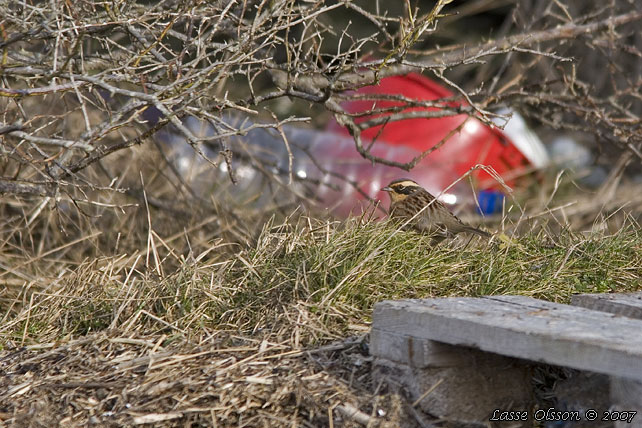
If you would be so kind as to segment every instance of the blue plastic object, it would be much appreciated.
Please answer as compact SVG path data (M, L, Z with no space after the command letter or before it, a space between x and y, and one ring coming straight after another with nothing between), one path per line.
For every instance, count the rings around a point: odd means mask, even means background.
M485 215L491 215L502 211L503 202L504 198L504 194L499 191L495 190L481 190L478 195L479 209L480 214Z

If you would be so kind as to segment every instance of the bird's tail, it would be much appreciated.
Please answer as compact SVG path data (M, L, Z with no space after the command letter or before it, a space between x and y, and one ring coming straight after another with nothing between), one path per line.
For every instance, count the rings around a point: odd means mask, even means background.
M464 231L475 234L482 237L489 239L492 235L487 232L482 230L471 226L464 226Z

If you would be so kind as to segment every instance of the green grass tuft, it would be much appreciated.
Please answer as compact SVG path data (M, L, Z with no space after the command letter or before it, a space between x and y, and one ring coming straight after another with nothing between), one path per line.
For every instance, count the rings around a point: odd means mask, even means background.
M303 218L298 223L276 227L268 224L252 247L236 252L209 253L210 260L185 261L178 271L160 276L139 270L140 256L126 263L123 258L95 261L82 265L60 281L63 287L53 292L34 295L33 301L5 323L0 333L9 341L40 342L112 328L170 335L201 336L214 329L271 336L276 340L292 340L298 345L343 337L353 329L365 330L375 303L387 299L518 294L565 303L574 293L642 290L642 240L638 227L627 227L613 234L583 234L566 231L553 235L543 230L513 239L499 234L489 241L462 236L453 241L432 246L430 238L413 232L399 231L387 222L366 222L359 218L337 223Z

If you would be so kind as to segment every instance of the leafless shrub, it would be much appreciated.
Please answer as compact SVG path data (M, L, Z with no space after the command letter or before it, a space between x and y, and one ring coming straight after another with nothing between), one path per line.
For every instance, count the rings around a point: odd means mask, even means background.
M293 155L282 126L331 115L350 130L359 154L373 161L409 170L431 150L408 162L378 157L360 137L366 128L412 117L434 117L465 113L490 124L496 107L510 103L548 126L593 133L603 144L641 160L640 35L636 30L642 15L629 0L612 1L604 5L572 5L560 0L537 0L514 2L407 2L400 5L352 2L246 0L242 1L79 2L2 2L0 47L3 57L0 79L1 193L5 193L4 222L10 228L29 226L49 205L55 207L59 231L90 229L96 218L137 204L188 217L213 201L186 184L163 147L150 143L163 131L176 135L197 154L205 165L225 171L232 183L236 180L238 160L248 163L282 193L306 198L290 182L306 180L292 175L292 159L282 171L256 153L257 145L239 143L252 129L271 128L282 141L285 154ZM420 101L397 97L401 106L382 110L365 120L344 110L343 102L361 97L352 91L386 77L413 71L426 73L457 93L453 100ZM502 12L505 20L490 40L487 27L467 30L472 15L485 8ZM187 124L189 119L208 126L211 132L198 132ZM438 110L408 110L418 106L435 106ZM390 96L367 95L373 102Z

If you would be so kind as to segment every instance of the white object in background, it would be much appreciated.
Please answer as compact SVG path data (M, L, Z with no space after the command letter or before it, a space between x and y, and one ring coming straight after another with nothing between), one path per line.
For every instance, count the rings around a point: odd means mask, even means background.
M503 131L509 137L511 141L517 148L531 163L535 167L539 169L548 166L550 160L548 154L544 145L537 135L530 129L522 116L518 113L511 109L502 109L496 112L503 115L511 114L512 116L505 125ZM503 125L502 119L497 118L493 121L499 125Z
M554 139L549 146L549 152L554 164L560 169L567 169L573 172L577 180L582 184L593 188L597 188L604 183L608 176L608 172L602 165L595 165L595 157L590 149L567 136L561 136Z
M549 150L554 163L560 168L577 169L588 166L594 161L594 156L588 148L578 143L572 138L565 136L555 138L550 144Z

